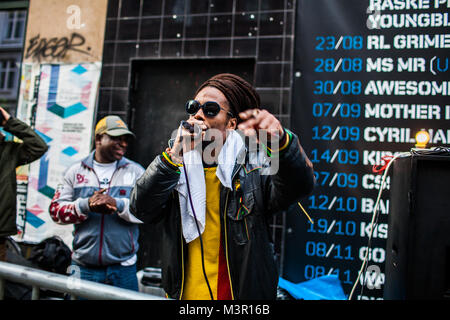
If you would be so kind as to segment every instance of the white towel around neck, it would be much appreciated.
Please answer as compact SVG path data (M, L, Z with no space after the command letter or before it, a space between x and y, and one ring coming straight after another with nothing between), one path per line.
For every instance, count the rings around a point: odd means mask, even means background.
M206 209L206 188L204 170L202 160L202 156L198 150L195 149L182 155L186 167L180 167L181 174L179 181L175 188L179 193L179 201L181 213L183 235L187 243L196 239L199 235L189 199L188 189L185 176L185 168L189 182L189 187L200 233L204 232L206 223L205 219ZM235 130L230 130L226 140L218 156L218 164L216 174L223 186L232 189L232 174L237 157L244 146L243 138Z

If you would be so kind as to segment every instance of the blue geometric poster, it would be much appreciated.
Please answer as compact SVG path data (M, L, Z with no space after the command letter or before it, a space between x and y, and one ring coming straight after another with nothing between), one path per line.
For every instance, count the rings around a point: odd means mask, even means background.
M82 64L41 64L40 68L35 121L35 130L48 145L49 149L40 159L32 163L29 170L27 195L25 215L25 223L21 240L32 243L37 243L51 236L60 236L67 245L71 248L73 225L63 226L55 224L51 219L48 210L52 198L63 178L65 171L75 162L79 161L88 155L91 150L97 92L101 68L101 63L84 63Z

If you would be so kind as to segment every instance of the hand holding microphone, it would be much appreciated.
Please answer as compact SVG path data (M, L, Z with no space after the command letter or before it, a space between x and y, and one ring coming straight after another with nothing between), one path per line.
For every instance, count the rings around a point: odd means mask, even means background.
M166 153L168 153L172 160L178 163L182 163L183 159L183 153L193 150L199 146L204 138L207 127L204 122L193 118L181 121L180 125L178 129L176 138L174 139L174 143L172 147L166 149Z

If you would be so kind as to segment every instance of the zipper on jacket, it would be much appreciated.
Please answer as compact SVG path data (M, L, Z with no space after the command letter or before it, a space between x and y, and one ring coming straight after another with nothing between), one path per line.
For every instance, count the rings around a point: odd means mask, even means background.
M103 241L104 223L104 215L102 214L101 218L100 235L99 251L99 255L98 260L100 266L102 266L102 257Z
M223 217L224 224L225 252L225 256L227 265L227 269L229 278L232 300L235 300L231 274L230 270L228 254L228 246L227 225L226 221L227 213L228 201L229 197L230 189L227 189L227 193L225 203ZM238 169L234 172L232 176L231 181L233 181L236 175L243 166L243 164L241 164Z
M103 247L104 227L104 215L103 213L101 217L100 234L99 253L98 260L100 267L102 264L102 253ZM111 183L113 179L114 176L118 170L118 168L116 168L112 175L110 180L108 186L107 194L109 195ZM94 173L97 179L99 185L99 189L101 189L101 183L97 174L94 169L95 168L90 168Z
M230 190L228 188L226 198L223 218L224 222L224 226L225 244L225 256L227 265L227 269L229 278L232 300L235 300L234 295L233 289L231 276L229 264L228 255L228 242L227 231L226 216L228 201L229 194Z
M101 217L100 232L99 250L98 257L98 262L101 267L102 264L102 257L103 241L104 217L103 213ZM93 171L94 174L97 179L99 190L101 190L101 183L98 176L93 167L91 169L91 167L86 165L89 169Z
M130 230L129 232L131 243L132 251L134 255L135 253L134 238L132 233Z
M100 239L99 252L99 264L102 265L102 251L103 247L104 227L104 214L102 214L101 221ZM118 168L117 167L111 176L111 178L108 184L107 194L110 195L111 185L114 176L118 170ZM96 173L94 169L93 171L96 176L99 183L99 187L101 190L101 184L97 174Z

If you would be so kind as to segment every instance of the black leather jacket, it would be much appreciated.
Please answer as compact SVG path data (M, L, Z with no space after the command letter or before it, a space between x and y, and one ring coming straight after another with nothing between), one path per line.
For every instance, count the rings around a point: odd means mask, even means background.
M278 274L274 258L273 246L269 230L269 224L273 214L286 209L293 203L311 192L314 186L314 177L312 165L300 145L297 136L293 133L291 143L280 155L278 172L274 175L261 175L261 170L249 163L247 154L245 164L235 164L233 177L233 191L221 185L220 198L221 231L234 299L275 299L278 280ZM178 198L178 193L175 189L180 175L176 168L164 161L161 156L157 156L137 182L131 194L130 203L130 211L137 217L146 223L162 222L163 234L161 254L162 268L162 284L169 297L177 299L181 298L184 279L184 266L186 258L187 247L182 234L181 219ZM249 210L243 214L235 215L242 204Z

